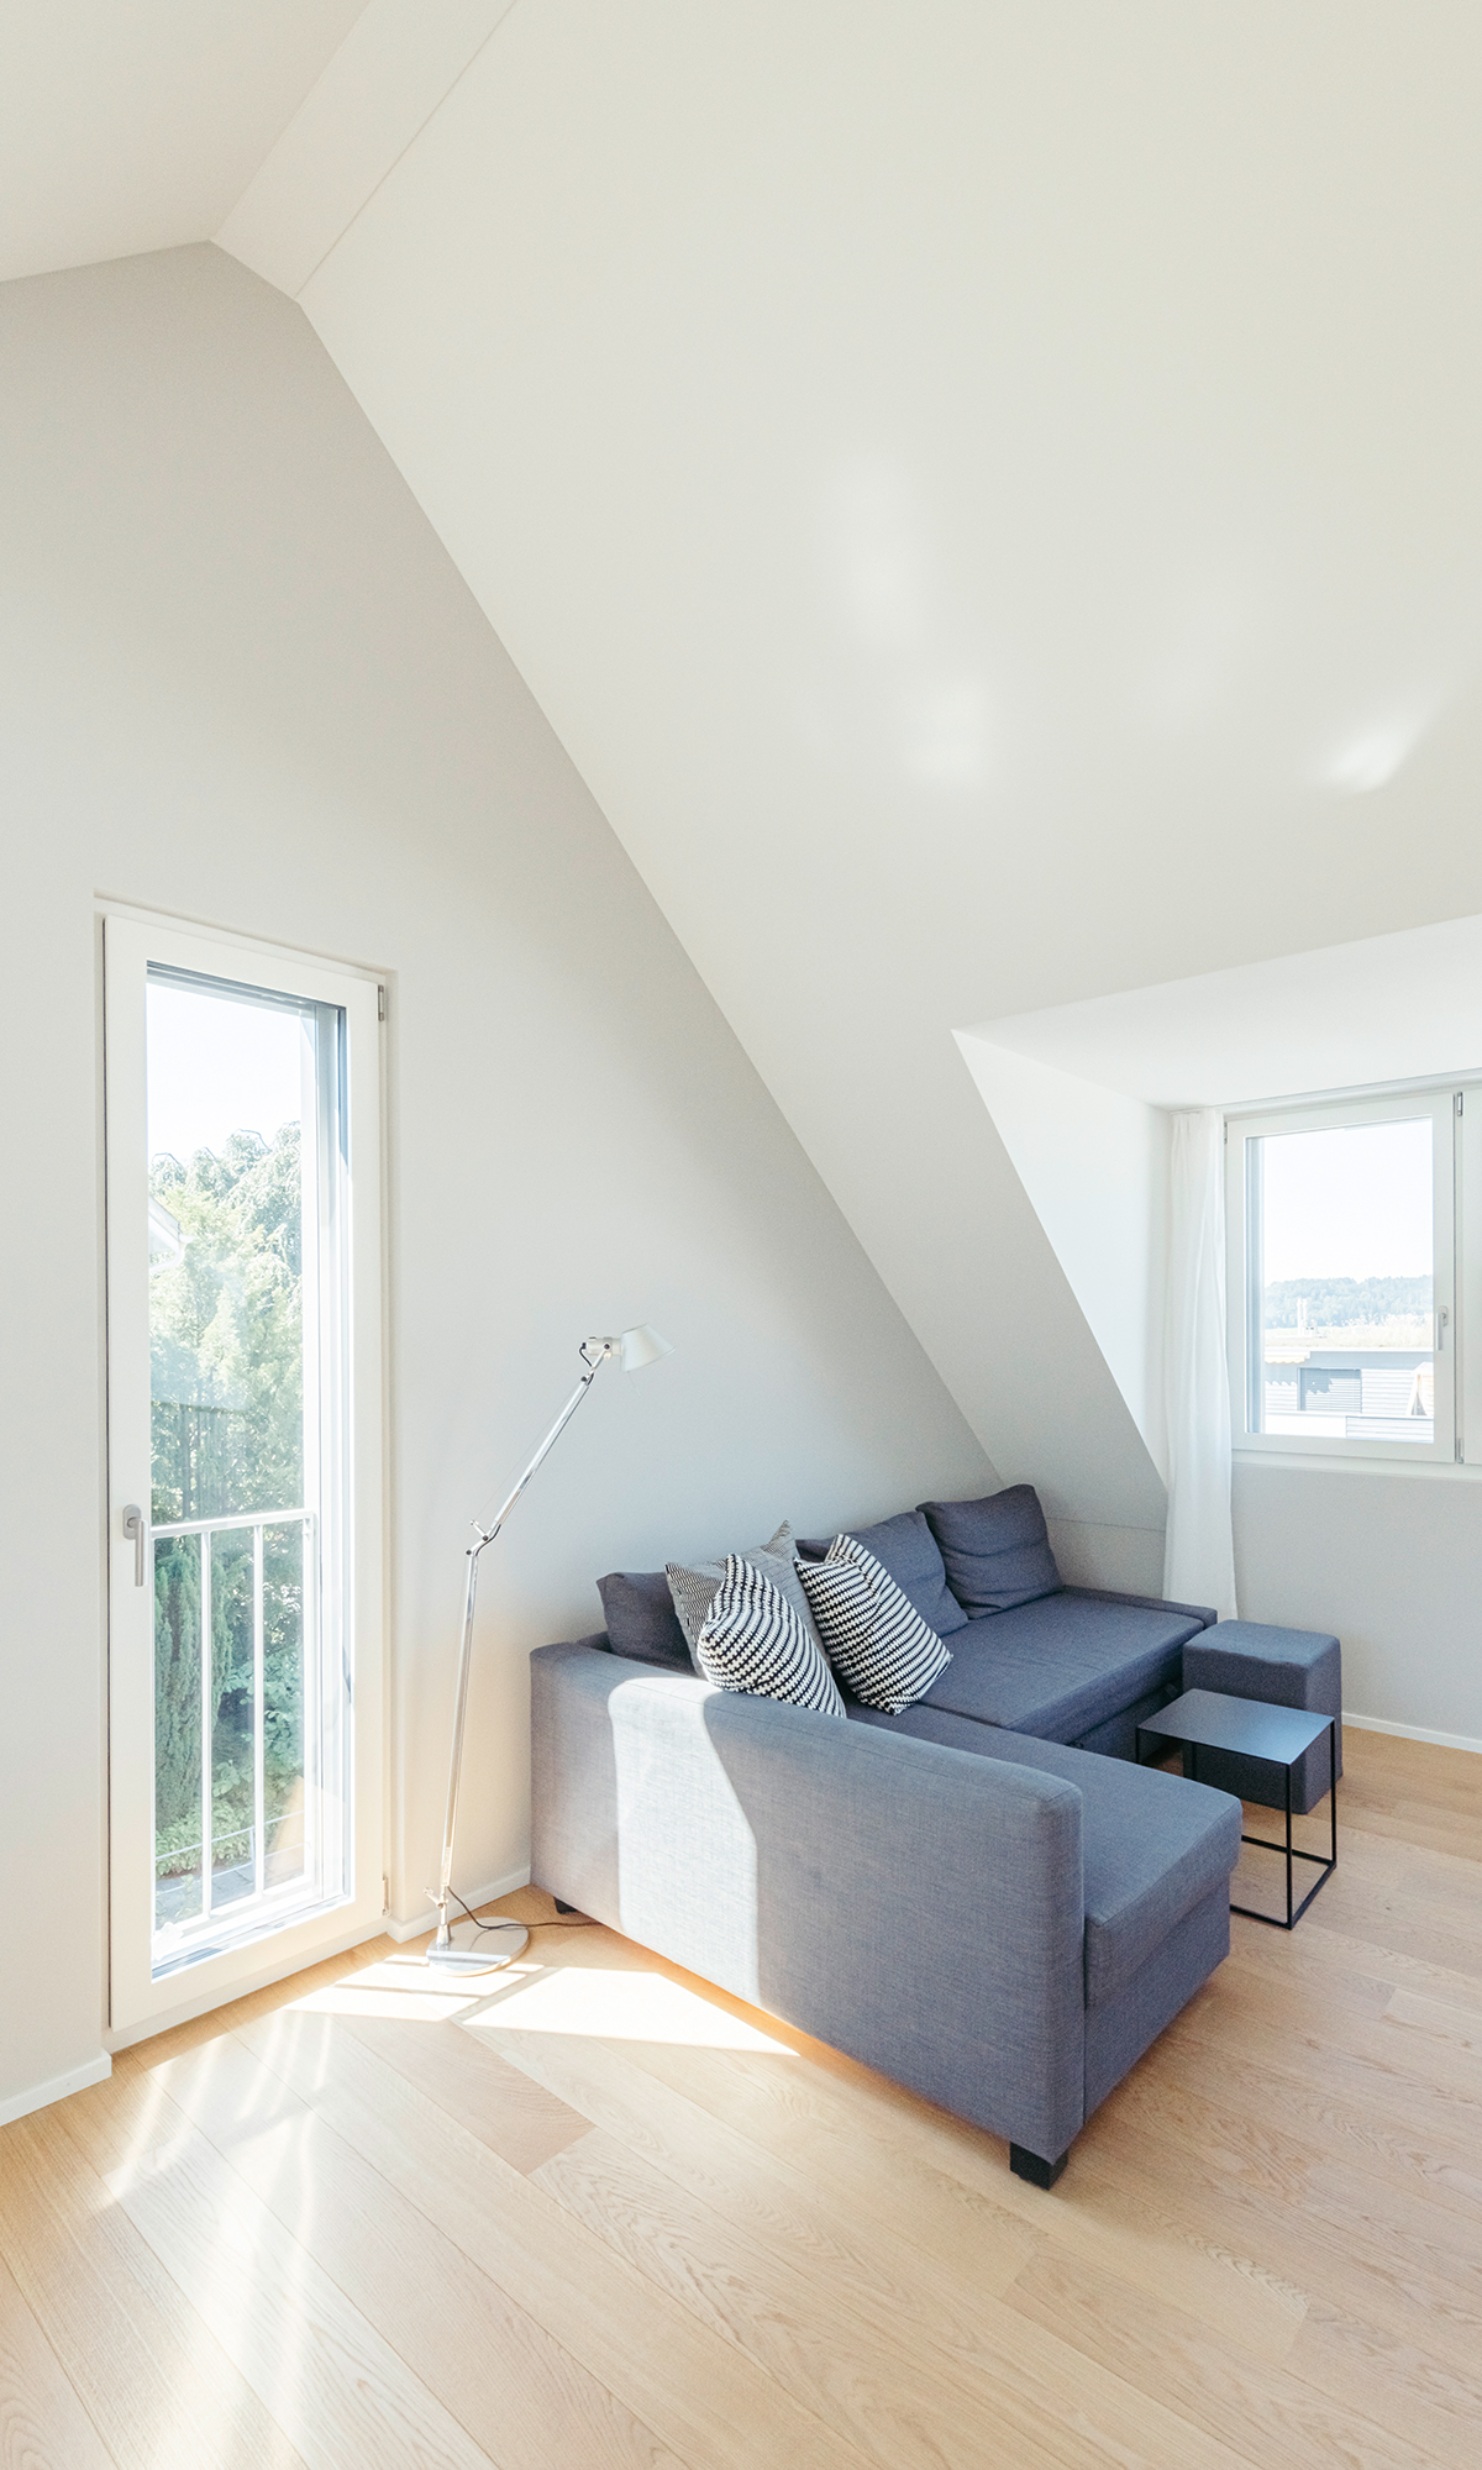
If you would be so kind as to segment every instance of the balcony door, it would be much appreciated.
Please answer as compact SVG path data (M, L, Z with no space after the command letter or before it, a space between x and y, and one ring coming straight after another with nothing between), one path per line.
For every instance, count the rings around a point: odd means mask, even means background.
M374 1928L381 1914L381 1329L378 1005L376 984L347 971L137 918L111 915L105 921L110 1507L110 1739L112 2028L125 2037L239 1991Z

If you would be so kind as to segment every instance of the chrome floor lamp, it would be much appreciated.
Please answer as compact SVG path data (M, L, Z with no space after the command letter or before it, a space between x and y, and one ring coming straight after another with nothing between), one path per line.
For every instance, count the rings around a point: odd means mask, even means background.
M437 1931L426 1961L461 1974L496 1969L519 1955L529 1939L524 1925L510 1919L481 1924L470 1914L475 1943L456 1942L448 1918L449 1902L457 1902L451 1883L472 1650L479 1565L482 1554L499 1533L512 1508L576 1412L603 1364L616 1359L626 1373L641 1369L673 1352L671 1345L647 1324L627 1330L619 1337L588 1336L578 1349L585 1369L569 1399L488 1525L474 1522L475 1543L467 1549L465 1593L439 1887L426 1891L437 1912ZM494 1943L481 1949L477 1937L488 1936Z

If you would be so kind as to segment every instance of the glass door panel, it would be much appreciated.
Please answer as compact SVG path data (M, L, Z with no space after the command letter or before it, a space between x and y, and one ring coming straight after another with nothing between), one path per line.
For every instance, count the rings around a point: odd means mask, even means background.
M320 1685L307 1660L321 1631L319 1536L334 1524L332 1506L315 1499L333 1458L326 1430L325 1366L342 1353L328 1324L339 1293L324 1205L333 1201L342 1016L331 1007L153 965L148 972L146 1037L151 1405L151 1522L156 1554L156 1742L190 1747L156 1767L155 1969L177 1965L294 1894L332 1894L344 1860L312 1814L320 1750L333 1759L336 1714L319 1708Z
M379 1774L379 1188L375 986L292 958L255 976L247 952L167 928L109 919L107 936L109 1285L114 2023L128 2026L196 1992L189 1981L241 1978L253 1943L273 1934L307 1947L333 1913L381 1914Z

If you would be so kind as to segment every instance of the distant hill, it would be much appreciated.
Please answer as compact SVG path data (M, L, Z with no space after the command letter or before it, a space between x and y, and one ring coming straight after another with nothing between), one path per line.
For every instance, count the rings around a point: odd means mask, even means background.
M1429 1276L1368 1278L1362 1281L1342 1278L1300 1278L1271 1282L1264 1292L1264 1317L1267 1328L1295 1328L1301 1325L1298 1304L1306 1303L1306 1325L1318 1328L1335 1328L1355 1324L1376 1325L1394 1318L1408 1318L1431 1313L1433 1301L1433 1281Z

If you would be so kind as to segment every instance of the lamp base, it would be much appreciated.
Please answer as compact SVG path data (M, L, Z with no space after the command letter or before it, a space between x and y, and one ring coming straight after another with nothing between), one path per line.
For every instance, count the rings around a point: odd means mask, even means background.
M497 1933L491 1930L461 1941L450 1936L448 1945L428 1947L426 1957L428 1965L454 1974L471 1975L500 1969L520 1955L529 1943L529 1932L524 1926L512 1921L499 1924Z

